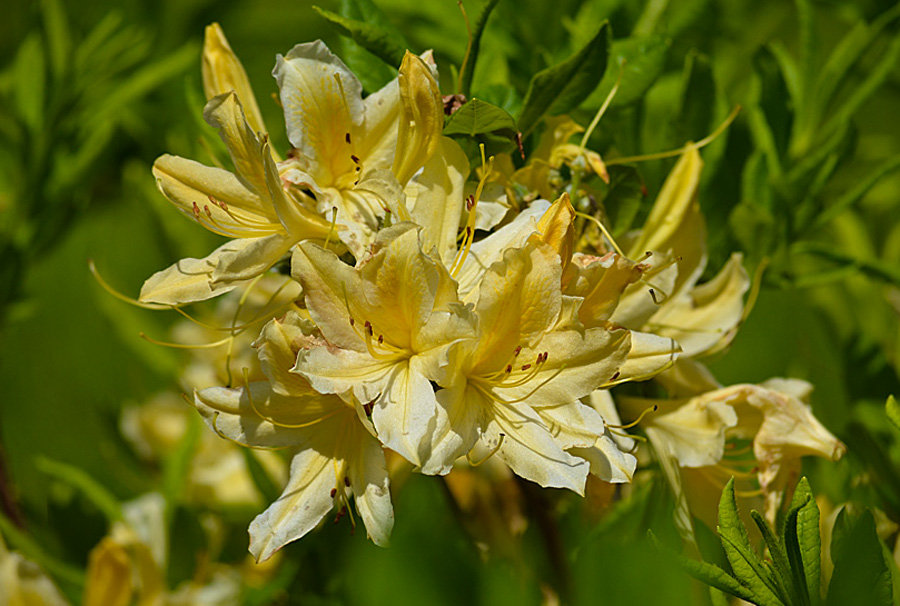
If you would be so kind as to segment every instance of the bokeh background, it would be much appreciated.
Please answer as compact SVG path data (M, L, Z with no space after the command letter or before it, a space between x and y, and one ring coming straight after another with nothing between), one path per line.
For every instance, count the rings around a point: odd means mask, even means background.
M171 586L198 574L198 554L208 547L200 529L204 508L171 482L175 462L144 462L120 433L121 411L177 387L185 352L148 343L140 332L168 341L176 313L143 311L113 298L91 277L89 259L117 290L135 297L144 279L179 258L206 255L217 238L175 212L156 190L149 166L163 152L201 159L213 132L201 119L200 49L205 25L219 21L250 76L276 147L286 147L272 72L275 54L320 37L340 54L349 47L307 0L12 1L5 3L0 28L0 451L2 462L3 534L8 545L36 549L63 590L77 604L89 553L109 529L92 486L121 502L157 490L172 500L168 576ZM501 0L487 27L473 88L496 103L515 108L535 72L568 56L607 18L626 64L623 87L591 144L598 152L625 155L670 149L707 135L736 103L745 108L727 134L703 152L708 164L701 201L709 222L710 274L735 250L743 250L749 270L770 259L758 301L730 350L711 365L724 385L789 375L814 383L813 411L850 449L839 464L812 462L805 469L824 509L850 501L878 510L882 538L892 551L900 515L900 440L882 413L887 394L900 392L900 170L900 41L889 0L811 2L747 1ZM671 500L651 464L639 489L593 506L572 495L536 492L528 498L556 517L553 538L532 518L514 551L484 547L482 521L462 518L440 482L412 474L395 479L396 524L390 549L379 549L344 525L329 525L285 549L283 558L242 601L263 604L541 604L547 574L567 577L573 602L596 604L703 604L708 594L646 541L646 528L672 539ZM434 48L446 94L466 47L466 27L455 1L374 0L415 52ZM833 84L835 95L817 106L822 91L806 83L839 66L847 34L866 26L871 44ZM241 507L218 510L229 533L219 559L243 565L247 523L260 509ZM645 213L672 160L643 163L638 169L647 189ZM782 76L783 56L794 57L796 72ZM473 19L482 5L471 0L464 5ZM320 0L325 10L342 10L337 1ZM592 111L576 116L585 125Z

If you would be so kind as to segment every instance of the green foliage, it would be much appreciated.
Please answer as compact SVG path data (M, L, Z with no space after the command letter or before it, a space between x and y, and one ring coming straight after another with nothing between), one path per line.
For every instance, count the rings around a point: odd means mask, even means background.
M606 69L609 53L610 28L608 23L604 23L590 41L580 50L566 61L545 69L534 75L529 84L523 103L523 107L517 121L522 132L526 135L536 126L541 117L548 113L554 115L570 111L579 105L598 85Z
M808 606L856 603L891 605L892 601L890 558L875 532L874 519L869 511L851 520L846 510L842 510L835 525L830 554L836 566L827 594L823 602L821 580L822 550L819 522L819 510L806 478L801 478L783 523L780 536L776 536L768 524L757 511L750 512L765 544L765 556L761 557L751 542L738 513L733 478L724 488L720 502L718 534L731 566L730 573L716 565L673 554L684 570L699 580L723 592L758 605L789 606ZM653 537L658 549L667 549Z

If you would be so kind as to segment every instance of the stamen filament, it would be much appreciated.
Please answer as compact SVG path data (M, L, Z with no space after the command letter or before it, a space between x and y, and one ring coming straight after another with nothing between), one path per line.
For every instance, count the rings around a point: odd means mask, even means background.
M160 341L147 336L143 331L138 335L145 340L153 344L178 349L210 349L224 345L234 338L230 336L222 340L210 343L193 345L191 344L183 344Z
M653 406L646 409L639 415L637 419L632 422L628 424L621 425L617 424L606 424L607 427L612 428L624 430L630 429L640 424L647 415L655 412L659 409L657 405L653 405Z
M474 462L471 459L471 450L466 455L467 462L473 467L477 467L481 465L489 459L501 449L505 437L505 433L499 433L500 438L496 446L484 457L481 460Z
M617 244L615 240L605 226L596 217L579 211L575 211L575 215L582 218L592 221L596 224L602 233L612 246L614 249L621 257L626 258L626 257L621 248Z
M692 148L699 149L707 145L717 138L733 121L741 110L741 106L737 105L723 123L709 135L700 141L695 143L690 143L678 149L644 155L616 158L605 162L606 166L618 165L636 162L668 158L678 156Z

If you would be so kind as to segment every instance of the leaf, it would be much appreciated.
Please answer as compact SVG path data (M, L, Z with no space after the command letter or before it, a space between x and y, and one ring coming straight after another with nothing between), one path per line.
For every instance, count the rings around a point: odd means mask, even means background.
M609 36L610 28L608 22L604 22L594 37L577 53L561 63L538 72L531 80L525 98L522 111L517 122L524 135L528 135L546 113L557 114L564 113L578 106L598 85L606 69L609 53Z
M827 606L840 606L848 604L863 604L874 606L890 606L892 602L892 586L890 572L884 557L881 542L876 533L874 517L867 509L856 521L845 518L846 530L842 530L840 541L832 544L832 558L835 564L826 602Z
M831 102L838 87L847 81L847 76L885 27L900 16L900 5L897 5L885 12L870 25L864 22L859 23L848 33L844 37L834 49L822 69L820 70L815 94L810 99L811 103L815 103L820 115L824 113Z
M859 180L857 185L843 195L819 214L811 227L814 229L825 225L863 198L881 179L900 168L900 156L894 156L878 166L865 177Z
M118 521L122 516L121 506L118 500L108 489L98 482L82 469L73 465L57 461L44 457L38 457L35 462L37 469L43 473L79 490L83 495L103 513L110 522Z
M264 503L271 503L277 500L280 496L281 491L256 457L253 450L249 448L241 448L248 471L255 486L263 498Z
M790 96L787 84L778 61L770 48L762 47L753 58L753 65L760 82L760 91L758 107L762 113L761 117L768 128L770 135L763 139L767 154L776 154L770 161L770 172L777 174L772 168L772 164L784 165L794 119L794 113L789 103ZM751 129L756 139L761 134L757 132L761 125L751 123ZM771 142L767 140L770 136Z
M769 571L765 569L750 545L749 538L738 513L734 490L734 480L732 477L723 490L719 506L719 525L717 529L725 552L737 580L752 591L754 595L754 602L760 605L778 605L782 603L777 596L777 589Z
M611 100L610 109L630 105L642 99L647 90L654 84L664 71L669 44L665 37L655 36L630 37L612 42L607 67L599 86L581 105L593 108L599 107L609 94L619 77L620 69L622 72L621 82L615 97Z
M397 67L399 63L389 64L379 57L364 48L350 37L342 37L340 41L342 49L342 58L361 82L365 91L370 93L378 90L397 76ZM342 0L339 12L341 16L363 22L377 25L387 31L399 40L405 49L410 46L400 31L396 29L383 12L370 0Z
M471 140L475 145L462 145L467 152L467 156L475 163L479 161L480 153L476 145L484 143L486 155L494 155L508 150L515 145L518 131L515 121L510 114L501 108L476 98L466 103L448 118L443 131L444 135L458 139L462 138Z
M175 450L163 460L163 492L167 506L167 513L171 514L173 507L182 502L185 489L188 485L192 460L197 447L200 435L201 423L195 414L190 414L188 418L187 428L184 435Z
M603 201L604 210L610 218L613 236L620 236L630 229L646 197L644 183L635 167L622 165L608 167L610 180Z
M466 103L447 119L443 132L444 136L463 136L474 137L480 134L491 133L498 133L514 139L518 131L515 121L511 115L501 108L476 98Z
M900 429L900 405L893 395L889 395L886 402L885 409L886 414L890 422L898 429Z
M47 44L49 48L50 64L54 78L59 81L68 70L72 49L72 44L67 17L59 0L41 0L41 10L47 37Z
M821 596L821 538L819 524L819 511L807 479L803 476L796 487L789 512L786 519L784 542L794 575L795 586L801 584L806 590L799 593L806 596L806 603L819 604Z
M471 85L477 63L477 59L479 55L481 39L488 20L499 0L488 0L480 13L471 37L471 45L468 52L467 61L462 77L462 85L460 89L461 94L468 98L471 93Z
M31 33L20 45L13 67L13 82L14 96L19 114L28 128L34 133L38 133L42 128L44 119L45 101L45 57L40 37L35 33Z
M792 569L784 546L768 525L766 521L758 511L752 510L751 517L758 528L766 544L771 563L768 569L774 569L775 579L775 589L782 601L787 604L802 604L793 585Z
M822 132L829 133L833 130L838 130L851 120L854 115L867 100L877 91L890 75L900 60L900 34L895 35L888 48L863 81L853 87L853 92L840 108L831 114L831 118L822 128Z
M85 574L83 570L62 561L51 555L30 536L18 528L0 511L0 534L8 545L58 579L80 588L85 584Z
M313 9L321 16L330 22L338 32L351 38L362 47L392 66L400 66L406 49L404 42L387 29L377 24L344 17L336 13L314 6Z
M748 601L757 599L754 593L716 565L694 560L673 551L662 544L652 531L648 530L648 537L656 549L671 556L684 571L698 580L721 591Z
M793 254L811 254L840 265L845 265L854 267L867 276L900 286L900 269L895 264L878 260L862 259L834 249L829 243L804 241L795 244L790 248Z

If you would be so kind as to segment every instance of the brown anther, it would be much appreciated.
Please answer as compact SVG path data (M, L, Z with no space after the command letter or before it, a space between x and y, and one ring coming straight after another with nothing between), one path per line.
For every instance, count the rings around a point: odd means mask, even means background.
M374 406L374 400L363 405L363 409L366 415L367 416L371 416Z
M378 339L378 343L379 345L383 344L384 340L384 339L383 335L379 335Z
M360 163L360 159L355 155L350 155L351 159L355 164L359 164Z
M345 140L347 144L351 144L351 136L349 132L348 131L345 135Z
M517 357L520 353L522 349L522 346L517 346L514 352L514 357Z
M350 480L348 476L345 476L344 478L344 482L345 486L349 488L351 485Z
M355 321L353 317L349 317L349 322L351 326L351 327L355 325Z
M208 206L209 205L204 205L204 210L207 216L211 219L212 219L212 214Z
M618 371L617 370L611 378L610 381L614 381L615 380L620 376L620 372Z
M529 364L526 364L522 366L521 370L524 371L528 370L533 365Z
M366 320L364 324L364 327L366 332L369 337L373 336L374 334L373 328L370 322L371 321Z
M332 488L330 492L331 499L335 497L337 492L337 488Z
M466 198L465 203L466 201L466 210L470 212L475 205L475 200L473 195L471 195Z
M512 365L510 364L509 363L506 367L505 372L507 373L511 373L512 369Z
M200 210L198 204L195 202L193 202L193 206L192 211L195 218L195 219L199 221L200 217Z
M466 234L467 236L471 236L472 232L472 228L471 227L467 225L466 228Z

